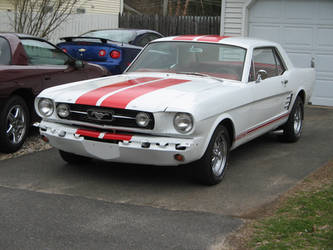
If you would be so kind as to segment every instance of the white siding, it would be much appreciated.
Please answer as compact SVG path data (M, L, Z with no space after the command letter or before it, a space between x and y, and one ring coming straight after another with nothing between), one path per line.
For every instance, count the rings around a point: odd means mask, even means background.
M74 9L74 13L76 13L76 9L80 8L85 10L85 13L100 14L115 14L117 15L120 11L120 0L80 0L76 7ZM0 10L5 10L12 9L12 5L10 4L8 0L0 0Z
M54 32L50 38L50 41L55 42L59 42L60 37L68 36L72 36L79 35L90 30L96 29L113 28L118 28L118 15L108 14L74 14Z
M222 35L231 36L239 36L242 34L243 20L243 7L246 1L248 0L224 0L225 2L225 9L224 20L222 20L224 27L224 34Z
M50 36L49 40L55 43L59 42L59 37L69 36L73 36L81 34L85 32L93 29L112 28L118 28L118 15L108 14L74 14L64 23ZM13 31L13 30L9 23L9 12L5 11L0 11L0 31Z
M0 0L0 10L6 10L11 9L11 6L9 2L7 1L9 0Z
M118 14L120 11L120 0L95 0L89 1L85 0L81 0L81 2L79 5L80 8L84 8L86 11L86 13L99 14Z

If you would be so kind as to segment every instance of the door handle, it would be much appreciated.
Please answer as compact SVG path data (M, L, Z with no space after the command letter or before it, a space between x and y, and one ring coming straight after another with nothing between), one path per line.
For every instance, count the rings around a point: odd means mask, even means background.
M50 76L46 76L45 75L44 80L51 80L51 77Z
M289 80L285 79L280 82L284 85L285 85L289 82L287 81Z

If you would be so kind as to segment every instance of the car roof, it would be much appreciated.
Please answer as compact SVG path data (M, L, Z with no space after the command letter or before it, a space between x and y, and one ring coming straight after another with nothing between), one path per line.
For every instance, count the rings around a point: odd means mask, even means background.
M162 38L157 39L153 41L153 43L157 42L166 41L182 41L187 42L210 43L221 44L232 45L242 47L248 49L252 47L278 46L278 44L274 42L256 38L242 37L219 36L217 35L183 35L181 36L173 36Z

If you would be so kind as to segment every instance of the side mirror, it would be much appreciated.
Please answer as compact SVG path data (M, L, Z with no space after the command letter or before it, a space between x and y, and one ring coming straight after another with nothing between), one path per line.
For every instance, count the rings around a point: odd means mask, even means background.
M75 68L79 69L84 68L84 64L82 60L75 60L74 65Z
M262 80L266 79L267 77L267 71L265 70L259 70L257 74L256 83L258 83Z

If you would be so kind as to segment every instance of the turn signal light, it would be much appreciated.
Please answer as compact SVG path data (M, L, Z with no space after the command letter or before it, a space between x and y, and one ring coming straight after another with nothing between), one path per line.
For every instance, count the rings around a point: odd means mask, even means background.
M180 154L175 154L174 156L175 160L182 162L184 161L184 156Z
M101 50L100 50L98 54L100 57L104 57L106 55L106 51L103 49Z
M121 55L119 51L115 50L112 50L110 53L110 57L114 59L118 59L120 56Z
M66 53L68 52L66 48L63 48L62 51Z
M49 142L49 140L46 136L42 136L42 140L47 143Z

